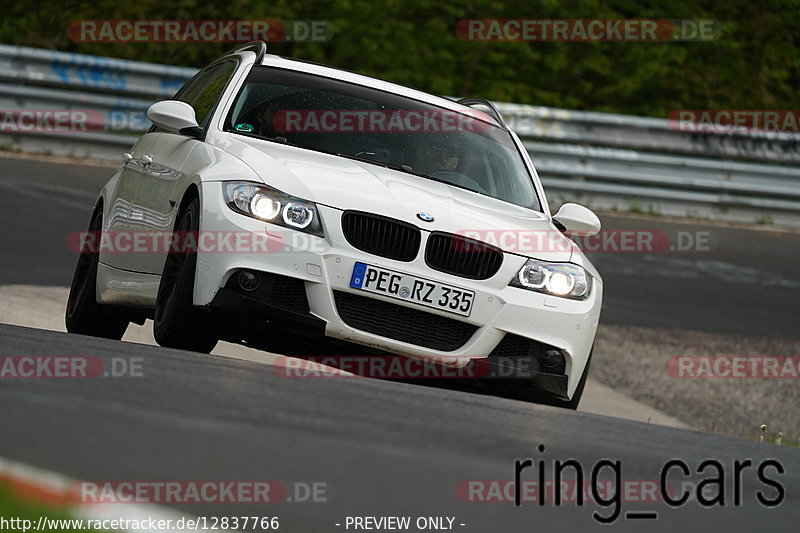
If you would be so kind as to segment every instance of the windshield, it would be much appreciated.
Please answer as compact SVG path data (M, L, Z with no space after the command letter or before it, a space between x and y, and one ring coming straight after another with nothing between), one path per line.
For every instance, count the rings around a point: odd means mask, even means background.
M477 110L470 114L459 113L394 94L319 76L276 68L257 66L252 69L226 120L225 131L283 142L307 149L353 158L431 179L525 207L540 210L532 179L509 132L493 124L490 117Z

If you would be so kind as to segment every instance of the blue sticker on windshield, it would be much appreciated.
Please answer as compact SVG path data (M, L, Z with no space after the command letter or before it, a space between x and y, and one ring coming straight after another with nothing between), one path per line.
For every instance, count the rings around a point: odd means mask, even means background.
M235 126L235 130L243 132L247 132L249 133L254 131L254 126L250 124L246 123L240 123Z

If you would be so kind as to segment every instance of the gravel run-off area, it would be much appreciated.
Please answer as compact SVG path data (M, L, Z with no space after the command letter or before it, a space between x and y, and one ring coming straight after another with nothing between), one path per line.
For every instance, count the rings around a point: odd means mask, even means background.
M678 377L676 367L668 367L671 358L679 356L800 356L800 341L718 334L681 330L671 330L600 323L597 335L592 363L591 377L616 390L679 419L699 430L758 440L761 424L767 424L767 439L773 441L778 431L783 433L783 444L800 445L800 381L797 377L769 378L698 378Z

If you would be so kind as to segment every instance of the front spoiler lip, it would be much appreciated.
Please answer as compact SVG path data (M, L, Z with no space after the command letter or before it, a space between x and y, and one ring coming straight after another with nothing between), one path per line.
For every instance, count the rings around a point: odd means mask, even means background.
M324 340L326 321L313 315L288 310L226 288L221 288L209 308L219 321L220 325L255 330L277 326L283 329L287 347L295 344L290 337L299 336L304 339L320 341ZM510 366L506 358L502 362L489 356L470 359L466 364L472 366L470 373L481 378L467 378L468 380L475 379L490 387L494 385L510 386L524 392L538 391L560 399L567 400L568 375L556 374ZM358 350L366 355L372 351L376 356L389 354L381 350L371 350L365 346ZM277 343L269 347L273 349L280 349L281 345ZM391 354L401 357L410 357L400 354ZM513 377L509 377L509 372L513 372Z
M483 368L482 372L487 376L484 380L489 384L493 382L518 389L522 392L539 391L563 400L568 400L567 392L568 386L568 376L564 374L555 374L534 370L511 367L506 363L501 363L490 356L485 358L477 358L472 360L478 369ZM509 370L513 371L513 377L508 377Z
M323 340L327 322L315 316L283 308L224 287L219 290L211 303L205 308L213 315L215 324L220 330L222 341L239 342L246 340L248 345L265 350L287 350L296 344L291 337L298 336L310 340ZM276 339L272 334L276 326L283 330L282 339Z

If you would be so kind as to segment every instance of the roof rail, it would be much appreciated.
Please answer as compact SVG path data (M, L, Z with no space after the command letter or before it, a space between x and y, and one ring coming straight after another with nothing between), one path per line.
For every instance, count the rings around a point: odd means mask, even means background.
M255 63L260 64L267 52L267 45L265 41L252 41L236 47L230 50L221 56L219 57L223 57L244 51L253 51L256 55Z
M478 105L486 106L489 110L489 114L505 129L509 129L497 108L491 102L484 98L480 97L468 97L457 100L457 103L470 107Z

